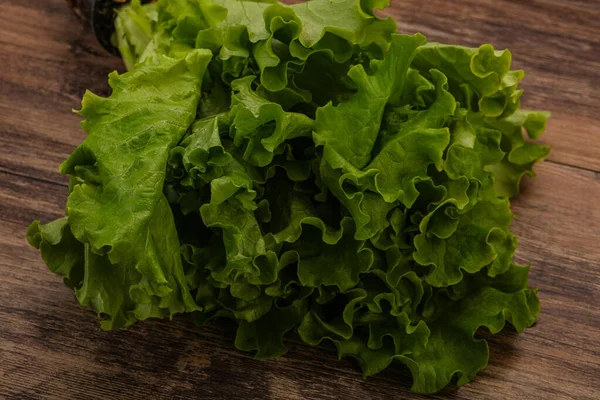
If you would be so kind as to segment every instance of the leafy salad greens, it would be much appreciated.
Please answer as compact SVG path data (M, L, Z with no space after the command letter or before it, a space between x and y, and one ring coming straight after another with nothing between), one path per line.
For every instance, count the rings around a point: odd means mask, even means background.
M80 112L87 138L60 167L60 173L71 176L65 217L48 224L32 223L27 240L38 249L51 271L63 276L81 304L100 315L102 329L120 329L141 320L189 313L199 325L222 316L239 322L234 346L266 360L285 354L284 335L294 330L306 344L334 343L341 357L354 357L367 377L380 372L396 360L410 368L415 392L434 393L452 382L463 386L488 364L487 341L473 337L481 327L497 334L508 322L520 332L534 323L541 309L535 291L528 288L528 268L512 263L518 241L510 231L512 217L509 199L518 194L522 175L533 175L532 166L547 156L550 148L532 142L545 130L546 113L520 110L522 71L511 71L511 53L486 46L472 48L428 42L423 35L397 35L394 20L377 18L373 10L385 8L390 0L319 0L288 6L268 0L162 0L143 6L136 0L119 10L115 23L118 47L129 72L108 76L112 94L105 98L86 92Z

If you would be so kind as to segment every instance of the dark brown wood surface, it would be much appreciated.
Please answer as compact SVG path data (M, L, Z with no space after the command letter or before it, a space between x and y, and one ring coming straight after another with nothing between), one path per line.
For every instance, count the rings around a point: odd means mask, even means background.
M102 332L93 314L78 306L72 292L47 270L37 252L26 244L25 229L34 218L49 221L63 214L67 181L57 173L57 167L84 137L72 108L77 108L85 89L107 94L106 76L110 71L122 68L119 60L107 56L66 8L63 0L0 0L0 399L163 399L181 398L226 399L422 399L409 391L410 377L400 366L364 382L352 360L337 361L333 352L304 345L292 337L288 342L290 353L275 361L259 362L233 348L233 327L222 323L199 329L185 320L144 322L118 332ZM543 309L538 325L519 336L510 331L490 338L491 356L489 367L465 388L447 390L435 398L468 399L600 399L600 0L392 0L392 7L385 12L398 18L400 32L423 32L432 40L472 45L488 42L513 51L515 67L527 70L525 107L551 110L554 114L543 141L554 146L550 159L537 168L538 178L524 181L523 195L514 202L514 231L520 239L518 262L532 264L531 283L539 288Z

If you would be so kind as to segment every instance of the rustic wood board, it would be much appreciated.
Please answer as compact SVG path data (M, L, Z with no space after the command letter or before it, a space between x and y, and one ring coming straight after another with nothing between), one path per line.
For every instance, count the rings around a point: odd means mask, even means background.
M304 345L292 337L287 341L291 352L276 361L259 362L233 348L233 328L223 323L200 329L183 319L174 321L148 321L118 332L101 332L94 315L78 306L71 291L46 269L36 251L26 244L24 230L33 219L49 221L63 214L67 181L56 172L57 167L84 137L71 110L77 107L85 88L101 94L107 93L106 73L122 67L119 61L106 55L60 0L0 0L0 52L0 398L13 399L201 398L286 399L423 399L409 392L410 378L403 368L397 367L364 382L352 360L337 361L332 352ZM474 399L600 399L600 133L600 3L596 0L392 0L392 7L384 13L397 17L400 32L423 32L432 40L473 45L485 42L513 50L515 67L527 70L525 105L529 108L553 110L554 115L543 141L554 146L549 160L537 168L538 179L525 181L522 195L514 203L514 231L520 239L518 262L533 264L531 283L539 288L543 309L538 325L518 336L510 331L490 338L491 356L489 367L468 385L458 390L449 389L433 398Z

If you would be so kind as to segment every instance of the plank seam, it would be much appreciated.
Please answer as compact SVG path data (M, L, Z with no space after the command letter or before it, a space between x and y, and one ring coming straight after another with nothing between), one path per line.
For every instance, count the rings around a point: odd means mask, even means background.
M577 166L566 163L560 161L552 160L546 160L543 162L551 163L557 165L571 168L593 173L598 174L600 174L600 170L596 170L591 168L581 167L583 166Z
M8 169L4 167L0 166L0 173L5 173L5 174L14 176L44 183L68 188L68 184L63 183L46 179L44 178L34 177L27 174L21 173Z

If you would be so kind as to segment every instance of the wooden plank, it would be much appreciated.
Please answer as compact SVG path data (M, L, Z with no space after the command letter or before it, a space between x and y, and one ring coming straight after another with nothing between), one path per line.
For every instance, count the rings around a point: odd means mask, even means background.
M66 182L57 172L58 166L85 137L79 126L80 117L70 111L74 108L79 108L80 100L87 88L102 95L108 93L107 74L119 67L123 68L119 60L104 53L90 32L77 21L61 0L54 0L40 6L39 2L28 1L0 2L0 15L6 16L0 27L0 93L0 170L16 172L33 177L59 182Z
M0 398L78 398L103 399L122 395L131 398L236 398L253 399L424 398L410 393L408 372L400 365L364 382L352 360L337 361L332 351L309 347L290 337L288 355L276 361L259 362L233 348L233 326L222 323L199 329L183 318L172 321L148 321L118 332L101 332L94 315L78 306L71 291L45 268L36 251L27 245L23 234L29 222L40 217L45 222L63 215L67 181L56 173L57 166L85 136L78 128L79 117L68 111L77 107L85 88L106 95L106 73L121 67L119 60L106 56L85 29L71 16L61 0L4 0L0 5L3 21L0 31L0 255ZM544 141L554 146L550 161L540 166L538 179L526 180L522 196L514 202L514 230L521 240L517 261L532 264L531 283L540 288L543 312L537 325L518 337L510 331L490 338L491 356L489 368L463 389L445 392L457 399L501 399L510 398L595 399L600 387L600 310L590 304L600 297L600 209L600 139L600 98L597 91L600 57L596 51L600 40L600 9L596 0L548 0L516 1L469 0L443 1L394 0L389 12L399 20L401 32L421 31L434 40L472 45L487 42L513 50L516 67L527 69L525 106L555 112ZM443 394L429 398L446 398Z
M61 216L67 188L48 182L37 182L27 178L0 173L0 277L0 352L3 356L0 394L17 398L41 396L45 393L58 394L57 398L105 398L116 391L128 391L132 398L184 398L199 395L215 398L289 398L316 399L355 398L384 399L393 394L401 398L421 398L408 392L410 378L400 365L379 376L363 382L352 360L337 361L330 350L310 348L293 339L289 341L290 353L277 361L259 362L233 348L233 326L221 323L198 329L180 317L175 321L148 321L118 332L101 332L93 314L78 306L71 291L44 267L36 251L25 244L24 233L29 221L41 217L46 221ZM452 395L458 399L501 399L511 397L564 399L571 398L594 399L600 380L600 355L597 344L600 339L600 310L579 299L600 298L600 250L595 245L600 239L600 217L595 201L600 195L597 173L545 163L540 168L539 178L525 182L523 196L514 202L515 219L514 230L521 240L517 261L534 265L531 275L532 284L540 288L543 312L537 325L519 337L510 331L490 339L492 353L489 367L473 382ZM587 190L588 196L578 195Z

